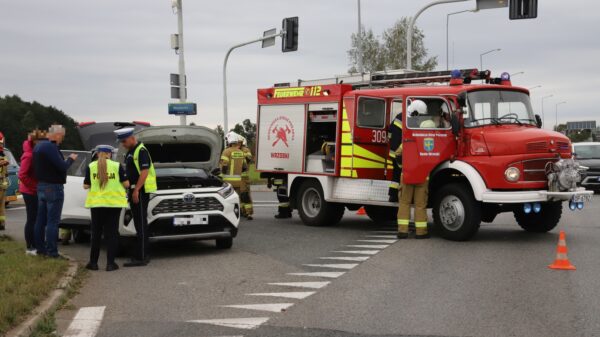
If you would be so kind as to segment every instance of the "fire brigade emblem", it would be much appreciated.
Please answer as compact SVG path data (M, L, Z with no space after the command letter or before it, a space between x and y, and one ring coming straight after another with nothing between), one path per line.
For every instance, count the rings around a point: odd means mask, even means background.
M270 124L268 132L268 140L272 142L272 148L279 144L289 148L289 142L294 140L295 134L294 126L288 118L284 116L279 116Z
M431 152L433 151L435 146L434 139L432 138L425 138L424 141L424 148L426 152Z

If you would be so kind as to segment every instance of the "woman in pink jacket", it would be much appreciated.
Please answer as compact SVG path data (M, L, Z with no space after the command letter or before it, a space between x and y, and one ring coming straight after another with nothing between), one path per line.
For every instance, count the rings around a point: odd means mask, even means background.
M33 164L33 150L38 140L46 137L45 131L35 130L28 135L28 139L23 142L23 152L20 163L20 168L18 173L19 183L19 190L23 196L26 208L26 215L27 217L24 231L27 248L26 253L29 255L36 255L34 236L34 227L36 222L38 201L37 194L37 179L35 178Z

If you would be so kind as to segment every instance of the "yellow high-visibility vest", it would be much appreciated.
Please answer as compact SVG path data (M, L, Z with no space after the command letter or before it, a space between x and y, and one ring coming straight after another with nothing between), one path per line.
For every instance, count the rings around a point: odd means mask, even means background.
M111 160L107 160L107 167L108 181L104 189L101 189L98 174L98 164L96 160L89 165L90 173L90 178L91 186L86 198L85 205L86 208L96 208L100 207L117 208L123 208L127 207L127 202L126 191L120 180L119 173L120 163Z
M156 174L154 166L151 159L150 162L150 167L148 170L149 172L144 184L144 191L147 193L152 193L157 191L157 185ZM141 142L134 152L133 157L134 163L139 174L140 171L139 158L139 153L142 148L149 152Z

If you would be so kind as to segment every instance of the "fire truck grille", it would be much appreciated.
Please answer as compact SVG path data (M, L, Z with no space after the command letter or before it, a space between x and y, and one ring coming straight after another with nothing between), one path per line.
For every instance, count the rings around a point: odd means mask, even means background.
M558 150L562 152L565 151L570 151L571 149L571 147L568 142L558 142L557 145Z
M530 153L544 153L548 152L548 146L547 142L543 141L539 141L541 142L531 142L527 144L527 152Z
M547 163L551 162L555 162L558 160L555 158L541 158L543 159L538 159L523 161L523 165L524 173L523 179L526 181L546 181L547 179L545 169Z
M153 215L159 214L172 213L195 212L204 211L223 211L224 207L216 198L212 197L200 198L202 197L196 197L192 202L187 202L182 199L167 199L160 202L152 211Z

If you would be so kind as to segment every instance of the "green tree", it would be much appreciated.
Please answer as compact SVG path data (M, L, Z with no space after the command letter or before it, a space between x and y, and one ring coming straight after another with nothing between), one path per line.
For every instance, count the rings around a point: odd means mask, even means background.
M354 73L358 71L358 65L359 55L363 56L363 67L366 72L406 68L406 33L410 19L405 17L396 22L392 27L384 31L381 38L375 36L371 29L365 31L364 26L361 31L362 38L359 49L358 33L352 34L352 46L348 53L350 61L350 67L349 72ZM413 70L424 71L429 71L434 69L438 65L437 57L429 57L424 42L425 35L416 25L413 30L412 43L412 56Z
M25 102L15 95L11 96L0 97L0 131L3 132L6 138L6 146L19 158L22 152L22 142L27 138L27 134L34 129L46 129L53 124L62 124L66 129L66 137L61 147L65 149L82 150L82 144L77 129L77 122L66 114L52 106L45 106L37 102Z
M231 131L235 132L244 137L245 137L248 143L248 147L253 151L256 141L256 124L249 119L245 119L241 124L237 123Z

